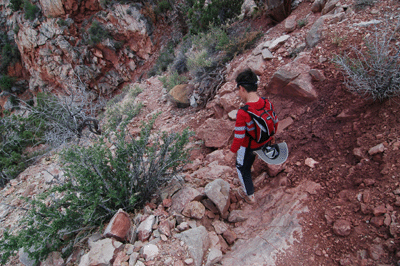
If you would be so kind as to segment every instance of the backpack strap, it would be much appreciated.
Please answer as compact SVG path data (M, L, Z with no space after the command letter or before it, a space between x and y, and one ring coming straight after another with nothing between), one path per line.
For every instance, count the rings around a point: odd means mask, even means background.
M253 137L249 134L247 130L247 125L246 128L245 134L249 136L249 140L248 147L246 148L250 148L251 144L251 141L253 141ZM242 107L240 109L246 112L247 113L248 113L248 109L249 107L247 104Z

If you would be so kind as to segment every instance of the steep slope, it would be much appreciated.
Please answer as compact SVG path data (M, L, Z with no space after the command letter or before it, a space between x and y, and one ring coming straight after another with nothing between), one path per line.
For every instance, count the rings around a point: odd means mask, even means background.
M270 81L278 69L295 60L289 56L299 45L305 43L307 35L322 14L310 12L312 4L304 1L292 14L299 20L307 18L308 24L289 33L291 38L274 51L274 58L267 60L259 67L261 83L260 94L267 97L275 104L283 130L277 135L277 141L286 141L290 149L290 157L282 169L272 169L257 159L253 171L256 187L257 205L248 205L232 192L230 211L241 210L248 219L244 222L227 223L238 239L225 248L219 247L224 253L220 260L220 265L396 265L399 258L400 180L400 107L398 98L382 102L373 102L352 94L344 84L344 77L330 59L336 54L343 52L351 53L351 45L362 46L364 37L375 29L373 24L366 27L355 24L377 20L392 26L400 9L399 2L387 0L361 10L352 11L352 1L343 1L338 5L346 8L345 17L338 21L325 23L319 41L315 47L304 48L309 68L322 71L326 79L315 80L311 83L318 96L312 100L270 92ZM204 130L209 134L223 135L227 141L222 144L214 143L193 152L192 157L193 163L187 167L183 177L187 185L202 191L207 184L218 177L228 181L232 189L240 186L234 168L234 159L227 156L232 132L225 135L223 128L213 127L204 128L208 119L215 119L217 125L223 125L230 120L228 114L231 110L239 107L232 78L254 54L254 49L234 59L228 66L227 83L205 109L180 109L164 100L161 82L155 77L140 83L145 89L137 98L146 104L143 112L131 122L130 129L134 130L139 122L148 119L150 114L162 111L155 124L156 129L172 132L181 130L187 126L197 132ZM192 264L190 253L182 243L171 236L167 241L158 241L159 253L150 261L143 256L139 258L148 265L177 265ZM11 199L14 190L23 192L30 181L26 172L19 179L1 190L2 202L15 203L16 199ZM226 220L209 213L201 220L189 219L193 226L204 226L212 234L216 231L213 222ZM260 43L278 38L287 32L283 21L267 32ZM1 216L2 222L8 225L19 218L10 208ZM158 209L148 205L142 213L157 213ZM31 186L31 191L39 187L37 179ZM393 41L394 45L398 44L398 35ZM371 151L375 146L378 152Z

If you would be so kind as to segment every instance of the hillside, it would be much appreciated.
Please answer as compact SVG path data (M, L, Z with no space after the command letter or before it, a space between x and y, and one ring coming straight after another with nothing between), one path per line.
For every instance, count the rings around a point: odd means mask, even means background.
M69 35L67 44L57 33L45 31L44 23L55 23L51 18L44 21L38 34L27 35L33 26L25 21L21 24L16 40L26 69L20 72L19 78L30 76L28 95L49 86L51 92L55 92L67 84L79 84L72 72L78 73L89 88L100 91L110 99L124 87L143 89L134 102L142 102L144 106L139 115L130 121L127 129L135 135L141 122L150 120L151 115L161 112L154 124L155 131L180 132L186 127L195 132L192 142L201 146L191 152L191 161L163 198L157 198L137 213L128 213L135 230L146 222L151 223L147 238L139 235L134 241L122 241L122 245L112 243L113 248L96 246L96 236L75 246L75 251L70 258L60 259L59 253L53 253L51 259L40 265L98 265L93 262L98 255L112 253L107 265L390 265L399 265L400 254L400 97L374 101L352 93L345 84L346 78L340 68L332 60L337 55L355 55L353 48L365 49L367 37L388 29L397 29L389 43L398 50L399 40L400 1L388 0L356 6L360 1L327 1L324 9L312 11L320 0L301 2L284 21L273 25L268 17L246 18L243 22L262 32L262 37L252 46L227 63L222 73L224 79L216 94L205 106L180 108L172 102L158 76L146 77L168 37L180 31L162 21L155 25L152 36L147 32L140 36L134 35L127 26L150 27L136 24L119 16L101 14L97 1L88 1L80 10L110 24L113 31L128 39L125 44L128 48L117 50L100 44L89 49L77 39L84 19L72 1L65 1L64 12L74 18L75 23L68 26ZM281 167L271 167L256 159L253 171L257 204L249 205L234 192L240 186L235 168L235 159L229 156L228 151L233 138L234 117L231 112L240 107L234 80L236 73L250 66L260 77L259 94L274 103L280 122L280 129L276 137L278 142L285 141L290 149L288 161ZM12 228L25 213L24 203L19 196L30 197L47 190L54 184L54 176L63 176L57 155L52 154L23 172L0 191L0 219L2 228ZM220 212L205 191L214 180L222 180L229 185L229 198L225 203L229 217ZM30 265L21 251L6 265ZM263 58L262 50L268 46L272 53L272 58ZM270 44L282 36L287 36L274 47ZM129 7L121 5L112 12L118 13ZM43 45L37 45L43 35L48 36ZM187 204L192 208L182 216L182 210ZM198 208L204 208L203 216L197 218ZM121 102L131 100L128 93Z

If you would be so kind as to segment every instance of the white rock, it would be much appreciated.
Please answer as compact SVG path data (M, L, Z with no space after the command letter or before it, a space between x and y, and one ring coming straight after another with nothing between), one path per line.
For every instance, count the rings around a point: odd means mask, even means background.
M280 37L272 41L272 42L268 47L269 49L273 51L273 50L277 49L279 45L288 40L291 37L288 35L284 35Z
M214 248L212 248L209 253L207 258L207 262L206 262L205 266L211 266L217 263L221 260L223 255L222 256L222 251L218 249Z
M142 251L143 255L147 262L148 261L153 260L159 253L159 249L156 245L152 244L148 244L144 246Z
M314 168L316 163L317 165L318 163L318 162L311 158L307 158L305 161L305 164L311 168Z
M129 266L135 266L137 262L138 256L139 258L139 253L135 252L134 252L130 255L129 262Z
M385 148L382 142L381 144L379 144L369 149L368 153L371 155L374 155L379 153L383 153Z
M190 265L193 264L194 260L191 258L187 258L189 259L185 259L184 261L186 265Z

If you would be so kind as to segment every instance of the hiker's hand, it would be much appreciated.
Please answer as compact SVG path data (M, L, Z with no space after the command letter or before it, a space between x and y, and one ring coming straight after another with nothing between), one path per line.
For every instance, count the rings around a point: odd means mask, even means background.
M271 145L276 143L275 140L275 136L272 136L271 139L270 143Z

